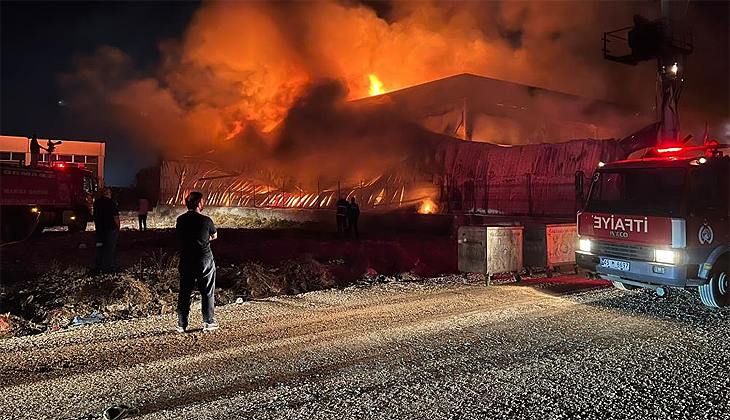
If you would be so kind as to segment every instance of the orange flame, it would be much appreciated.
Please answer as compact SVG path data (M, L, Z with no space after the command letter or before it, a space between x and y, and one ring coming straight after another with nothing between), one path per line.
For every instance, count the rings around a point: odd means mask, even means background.
M438 208L437 204L433 201L431 199L427 198L428 199L423 200L420 205L418 209L418 213L421 214L432 214L437 212Z
M374 96L379 95L385 93L384 86L383 88L383 83L379 80L377 76L373 74L369 74L368 77L370 81L370 85L369 92L370 96Z

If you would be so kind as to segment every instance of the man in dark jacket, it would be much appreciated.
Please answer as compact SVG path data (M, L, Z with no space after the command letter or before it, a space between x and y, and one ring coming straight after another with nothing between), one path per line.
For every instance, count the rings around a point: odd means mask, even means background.
M179 272L180 276L180 286L177 311L178 317L178 324L177 331L183 333L187 330L191 294L196 285L201 294L201 300L203 324L203 331L212 331L218 329L219 325L214 320L214 309L215 303L214 294L216 275L216 266L210 245L210 241L217 239L217 230L212 220L208 217L201 214L203 207L203 195L198 192L191 192L185 200L188 211L177 218L176 228L179 240L180 254Z
M37 139L37 135L33 133L30 143L30 147L31 161L30 166L34 168L37 167L41 156L41 149L44 149L39 143Z
M105 187L101 189L99 197L95 200L93 205L95 229L96 233L96 263L95 272L110 273L117 241L119 234L120 223L119 214L116 204L111 198L111 192L109 188Z
M338 233L345 233L347 229L347 218L349 205L347 201L344 197L340 197L337 203L337 214L336 212L337 229Z
M351 201L349 204L347 213L348 223L348 236L353 230L356 237L360 236L359 235L358 226L358 221L360 213L359 207L355 200L355 197L351 197Z

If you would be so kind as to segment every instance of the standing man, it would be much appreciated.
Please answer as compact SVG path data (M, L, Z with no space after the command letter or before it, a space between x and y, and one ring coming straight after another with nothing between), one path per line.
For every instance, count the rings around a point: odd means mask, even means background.
M96 264L95 271L98 273L106 273L110 272L114 253L119 233L120 223L119 212L115 203L111 198L111 192L109 188L105 187L101 189L99 197L95 200L93 205L94 219L96 234Z
M37 139L37 135L33 134L30 141L31 167L33 168L37 167L39 162L42 148L39 143Z
M337 202L337 214L336 212L337 229L338 233L345 233L347 229L347 220L348 208L349 206L347 200L341 196Z
M191 192L185 200L188 211L177 218L176 228L178 235L180 251L180 262L179 266L180 280L180 286L177 311L178 317L178 323L177 332L183 333L187 330L191 294L196 285L201 294L201 298L203 325L203 331L212 331L218 329L219 325L214 320L214 309L215 303L214 294L216 275L216 266L210 245L210 241L217 239L216 227L210 218L201 214L203 207L203 195L199 192Z
M353 196L347 210L348 226L348 236L353 229L356 237L360 236L359 235L358 226L358 221L360 213L359 207L355 200L355 197Z
M149 202L144 194L142 194L138 202L138 211L139 231L147 231L147 215L150 207Z

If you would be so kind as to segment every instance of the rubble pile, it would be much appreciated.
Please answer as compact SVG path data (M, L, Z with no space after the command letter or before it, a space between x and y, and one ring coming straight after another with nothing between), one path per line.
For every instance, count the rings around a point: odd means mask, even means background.
M140 260L140 264L112 274L93 275L83 268L72 266L65 269L55 269L31 283L25 283L2 287L2 308L8 312L0 318L0 337L26 335L46 331L55 331L66 327L105 320L124 319L175 312L178 289L177 255L161 251L147 254ZM284 261L276 267L268 268L259 263L225 264L218 268L216 295L216 305L223 305L246 300L282 295L290 295L340 286L331 272L328 264L323 264L314 259L310 253L298 258ZM200 299L197 290L193 299Z

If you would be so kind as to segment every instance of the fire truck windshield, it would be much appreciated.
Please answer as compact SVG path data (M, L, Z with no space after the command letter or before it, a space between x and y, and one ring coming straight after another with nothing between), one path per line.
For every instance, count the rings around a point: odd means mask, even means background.
M589 199L586 205L586 210L592 212L632 214L655 216L674 216L680 213L685 189L686 177L686 168L642 168L599 171L594 177Z

